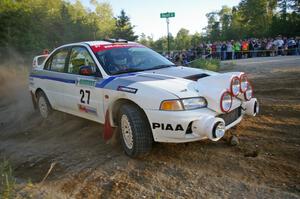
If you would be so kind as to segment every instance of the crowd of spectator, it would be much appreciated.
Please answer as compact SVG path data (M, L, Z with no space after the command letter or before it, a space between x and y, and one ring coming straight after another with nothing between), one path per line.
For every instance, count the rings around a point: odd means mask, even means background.
M246 58L263 57L277 56L296 55L300 55L300 38L288 38L279 36L274 39L270 38L258 39L249 39L233 41L213 42L201 43L196 47L186 50L179 51L175 52L170 52L171 55L165 54L166 57L177 63L186 64L198 58L211 58L223 60L242 59Z

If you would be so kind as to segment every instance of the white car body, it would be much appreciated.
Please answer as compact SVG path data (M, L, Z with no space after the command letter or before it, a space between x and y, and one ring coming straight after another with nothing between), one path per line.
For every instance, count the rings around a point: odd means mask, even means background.
M93 59L102 75L102 77L87 76L58 72L43 69L36 70L34 67L29 78L30 83L29 88L34 100L38 90L42 90L48 98L52 108L64 112L103 124L108 123L113 127L117 127L116 116L120 102L129 101L141 108L147 117L152 131L154 141L159 142L181 143L195 141L203 139L219 140L223 135L214 135L212 132L216 122L224 122L226 130L238 124L243 118L244 113L255 116L258 111L258 104L256 98L246 101L242 92L237 97L233 97L233 101L230 110L225 113L220 109L220 101L222 94L230 89L232 77L240 76L244 73L226 73L222 74L205 70L179 66L111 76L107 74L100 64L93 51L93 47L103 47L117 45L140 45L132 42L124 44L115 44L102 41L100 42L85 42L66 45L56 49L46 58L46 63L50 59L52 54L63 48L70 48L74 46L86 48L90 55ZM201 96L207 100L207 107L192 110L172 111L160 110L161 103L166 100L178 99L195 98ZM196 80L190 80L196 78Z

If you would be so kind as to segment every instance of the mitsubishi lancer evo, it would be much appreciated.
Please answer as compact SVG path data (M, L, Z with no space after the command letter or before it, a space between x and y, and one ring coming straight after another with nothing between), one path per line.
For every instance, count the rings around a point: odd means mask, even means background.
M255 116L259 110L259 105L257 99L253 97L253 89L246 75L242 72L215 73L211 71L175 65L169 60L152 50L140 44L123 40L109 40L74 43L55 48L47 57L41 69L32 68L29 78L29 87L35 107L39 110L41 116L46 119L55 110L74 115L103 124L104 128L103 137L107 140L111 138L115 132L119 132L122 145L126 154L132 157L143 155L150 151L154 142L180 143L191 142L206 139L217 141L223 137L226 131L241 122L245 114Z

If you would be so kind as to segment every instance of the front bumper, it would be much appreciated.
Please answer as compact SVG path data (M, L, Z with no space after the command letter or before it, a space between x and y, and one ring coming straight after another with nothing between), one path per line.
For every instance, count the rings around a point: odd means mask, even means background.
M233 114L234 119L230 118L229 120L216 112L212 110L207 108L195 110L185 111L172 111L150 110L145 110L146 114L148 118L152 129L154 141L158 142L181 143L196 141L204 139L209 139L215 141L219 140L224 134L220 133L216 134L215 132L217 124L224 123L224 131L229 129L241 122L243 115L247 114L254 116L257 114L259 109L257 100L254 98L249 101L245 102L241 102L241 105L236 109L227 114ZM235 112L240 111L237 113L233 113Z

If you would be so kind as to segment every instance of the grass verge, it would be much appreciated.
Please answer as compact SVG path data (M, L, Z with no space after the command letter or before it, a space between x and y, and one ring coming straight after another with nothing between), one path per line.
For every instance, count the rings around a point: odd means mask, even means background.
M10 164L7 160L3 160L0 164L0 199L8 199L15 198L15 191L16 181L13 175L13 172Z
M220 67L220 60L216 59L199 59L195 60L189 63L188 66L195 68L199 68L207 70L215 71L219 71Z

